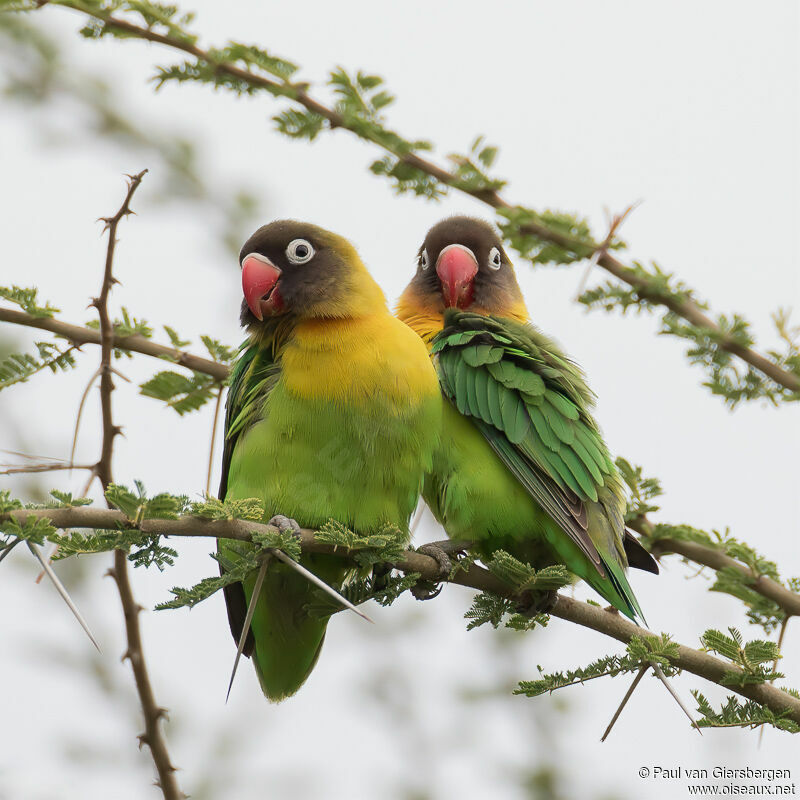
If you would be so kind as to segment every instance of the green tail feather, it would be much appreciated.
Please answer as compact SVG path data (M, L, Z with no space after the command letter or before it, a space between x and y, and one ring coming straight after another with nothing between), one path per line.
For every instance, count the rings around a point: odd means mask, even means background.
M595 577L586 577L587 582L616 608L624 614L634 622L640 621L646 626L646 619L630 585L624 570L620 564L611 558L605 557L600 553L608 577L604 581L597 572Z
M271 564L267 571L251 624L255 642L253 661L263 692L272 702L278 702L296 693L309 676L317 661L324 641L328 619L318 619L308 614L305 608L314 598L315 587L306 579L288 566L281 564ZM345 574L340 560L317 556L303 557L303 564L337 590L341 587ZM245 583L245 592L249 603L255 577L251 576Z

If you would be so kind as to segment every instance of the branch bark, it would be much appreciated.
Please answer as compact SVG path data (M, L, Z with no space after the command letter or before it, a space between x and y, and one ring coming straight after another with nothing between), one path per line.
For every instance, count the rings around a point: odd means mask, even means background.
M159 778L158 783L165 800L182 800L185 796L180 790L159 721L167 712L156 703L145 659L138 616L142 608L135 600L130 583L126 551L119 549L114 551L113 567L109 572L117 586L124 615L127 645L123 658L130 662L145 722L145 733L139 736L140 746L147 743ZM106 491L112 482L112 460L114 439L122 430L114 423L112 410L114 329L108 312L108 297L116 280L113 275L113 260L117 241L116 234L120 220L132 213L130 203L147 170L130 176L126 195L122 205L115 215L105 219L108 242L103 280L99 296L91 301L99 314L101 355L100 376L100 389L102 424L102 435L101 455L93 470Z
M210 520L187 515L172 520L146 519L136 523L126 517L121 511L77 507L69 508L32 510L20 509L0 515L0 522L11 519L23 524L27 516L49 519L56 528L67 529L139 530L144 533L168 536L224 538L250 542L254 533L276 532L275 527L244 520ZM619 615L590 604L559 595L551 615L593 630L627 644L633 636L652 635L650 631L638 626ZM699 650L680 645L678 657L672 661L677 667L720 685L725 673L742 674L738 667ZM800 724L800 700L770 684L724 686L732 691L763 704L778 714L788 709L791 718ZM448 582L514 599L513 589L483 567L473 564L459 571ZM440 582L440 567L436 559L408 549L391 566L405 573L418 572L424 580ZM329 554L347 558L349 551L317 541L313 530L302 529L299 541L304 552Z
M104 10L86 8L79 4L61 3L88 16L98 19L111 28L131 36L181 51L209 64L219 73L288 98L327 120L331 128L342 128L350 130L365 139L364 130L350 123L342 114L318 101L308 94L308 84L281 83L230 63L216 59L211 52L175 35L159 33L115 16ZM706 329L714 336L722 349L736 356L790 391L800 392L800 378L751 348L742 346L725 333L692 300L663 297L660 293L653 291L648 281L603 249L597 263L618 279L635 288L640 295L655 304L663 305L693 325ZM427 174L442 183L467 194L495 209L510 209L515 207L496 191L484 189L470 189L462 185L457 176L415 153L395 152L383 142L371 140L373 144L393 154L404 163ZM541 239L589 256L603 246L586 242L563 234L536 223L530 223L521 227L522 232L531 234Z
M189 369L209 375L221 382L229 376L229 368L224 364L192 354L182 350L156 343L140 335L120 336L113 334L112 345L114 349L122 349L173 362ZM54 318L37 317L15 309L0 308L0 321L39 329L51 332L72 342L77 346L84 344L101 345L101 334L98 330L65 322Z

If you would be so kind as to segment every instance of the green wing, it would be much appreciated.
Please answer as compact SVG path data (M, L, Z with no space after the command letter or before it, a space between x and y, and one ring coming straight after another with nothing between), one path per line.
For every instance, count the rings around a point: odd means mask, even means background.
M233 451L240 436L251 426L264 417L266 398L278 379L280 369L269 348L260 347L247 341L242 346L239 357L232 371L226 404L224 439L221 480L218 494L220 501L226 497L230 463ZM223 587L229 624L234 640L238 643L243 628L247 610L246 596L241 582ZM251 656L255 643L252 628L248 634L243 653ZM220 572L224 571L220 564Z
M594 399L578 367L561 354L555 344L531 326L508 319L449 310L446 315L444 329L435 339L432 347L442 390L462 414L472 419L502 461L536 501L587 558L600 581L610 583L631 611L641 613L622 570L627 564L625 554L624 497L620 478L590 412Z
M232 453L239 438L248 428L264 417L266 397L277 382L280 372L279 364L272 354L271 349L252 344L248 341L241 346L239 357L232 371L227 395L224 435L224 443L221 479L218 494L219 500L224 500L227 490L228 475Z

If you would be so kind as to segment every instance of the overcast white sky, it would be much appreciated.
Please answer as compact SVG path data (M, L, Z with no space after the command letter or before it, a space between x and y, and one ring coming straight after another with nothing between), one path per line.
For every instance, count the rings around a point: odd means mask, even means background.
M763 350L772 345L770 312L800 300L798 277L798 12L794 2L574 2L436 3L215 3L193 2L204 43L251 40L302 65L302 76L316 84L336 64L378 72L399 99L389 118L399 132L436 142L438 156L464 151L480 132L502 149L495 172L510 180L507 198L535 207L581 211L602 231L605 207L618 212L637 199L644 201L623 227L629 255L675 271L719 312L741 311L752 321ZM277 707L263 701L248 663L226 707L224 693L233 653L220 596L190 612L146 612L142 621L158 699L173 711L168 736L184 789L199 797L407 797L524 797L505 772L555 757L570 774L569 796L665 798L683 797L685 783L641 781L640 765L794 767L797 741L767 730L761 748L752 732L710 731L697 737L655 680L645 680L607 743L597 741L626 687L628 679L606 680L538 700L483 698L482 694L537 675L536 664L559 670L620 649L612 641L555 619L547 630L512 642L492 630L465 632L466 591L449 586L437 601L372 610L377 627L343 615L333 621L320 665L297 697ZM598 416L611 448L660 478L667 492L659 519L731 531L798 575L798 410L750 405L730 413L700 385L703 374L686 364L680 343L656 336L654 319L587 313L573 300L583 269L557 270L517 265L533 319L583 365L599 398ZM153 45L79 39L74 14L51 7L32 18L60 38L70 62L113 83L118 101L142 127L183 132L200 143L205 178L215 193L246 184L262 201L264 220L293 215L349 236L393 302L411 275L413 256L426 229L446 213L490 214L476 202L454 195L437 205L393 194L365 168L379 152L341 131L311 145L288 141L271 131L269 119L279 108L269 97L241 100L190 85L152 92L153 65L176 59ZM81 667L88 645L49 586L34 586L35 566L17 551L1 579L0 798L149 798L149 759L135 752L136 710L122 646L118 602L101 559L84 560L82 576L70 576L105 647L93 674ZM120 206L123 173L157 165L155 159L99 142L66 107L30 113L4 101L0 117L2 282L37 286L70 322L89 320L88 299L98 289L105 246L94 220ZM205 211L156 200L157 167L136 196L137 217L123 223L113 304L196 340L201 332L238 344L239 277L236 262L218 245ZM127 434L116 448L116 480L197 496L204 488L211 408L183 419L124 384L115 395L116 413ZM79 397L99 355L87 346L78 371L56 379L46 374L1 396L0 446L66 459ZM651 626L695 647L705 628L746 624L735 600L703 592L705 578L686 582L689 571L671 559L658 579L638 573L632 579ZM179 543L182 559L167 575L136 571L134 588L150 609L175 583L186 585L215 571L206 542ZM94 459L99 442L93 393L76 459ZM800 684L800 643L790 625L783 668L793 686ZM160 365L141 357L120 366L135 383L150 377ZM718 701L723 694L686 675L676 681L684 697L697 687ZM78 491L84 478L55 476L44 484ZM225 789L200 786L200 776L215 772ZM105 679L116 689L110 700L96 689ZM14 330L20 346L42 337ZM428 519L422 537L442 538ZM223 738L228 755L209 755Z

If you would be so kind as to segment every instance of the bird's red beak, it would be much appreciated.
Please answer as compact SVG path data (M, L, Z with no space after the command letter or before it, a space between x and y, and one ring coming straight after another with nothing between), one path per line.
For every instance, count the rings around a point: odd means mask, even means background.
M284 303L278 287L281 271L264 256L258 253L251 253L245 257L242 263L242 286L245 299L250 310L259 321L263 320L264 316L277 313L283 309Z
M445 306L451 308L467 308L473 300L473 282L478 270L477 260L471 250L460 244L450 244L441 251L436 264L436 271L441 283Z

